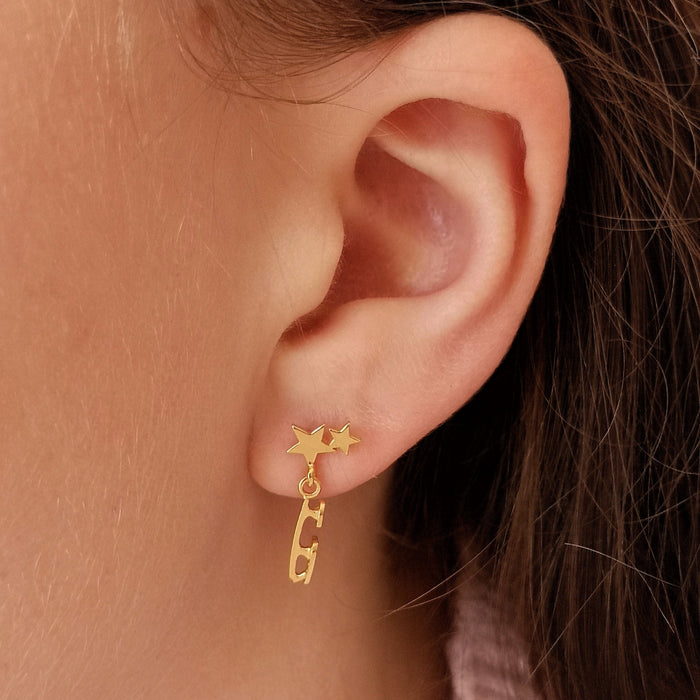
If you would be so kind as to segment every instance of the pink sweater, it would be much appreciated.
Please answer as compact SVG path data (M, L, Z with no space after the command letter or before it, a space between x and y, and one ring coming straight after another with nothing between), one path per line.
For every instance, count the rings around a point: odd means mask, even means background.
M457 594L454 611L454 630L446 648L447 659L452 679L453 696L455 700L539 700L539 695L533 690L529 681L529 671L522 644L513 634L498 628L496 616L485 595L465 585Z

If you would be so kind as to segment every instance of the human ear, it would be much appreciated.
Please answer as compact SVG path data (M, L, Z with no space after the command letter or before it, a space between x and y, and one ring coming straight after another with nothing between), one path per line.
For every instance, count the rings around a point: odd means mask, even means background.
M295 495L305 466L297 456L285 454L294 441L291 424L311 430L322 424L337 429L350 422L353 434L362 439L347 455L324 454L315 467L326 496L342 493L372 478L469 400L501 362L516 333L541 276L556 223L565 185L569 135L569 98L562 71L550 50L534 33L514 21L492 15L468 14L441 19L421 26L404 37L341 99L315 112L318 124L308 132L311 143L328 125L329 114L335 109L332 186L318 185L318 198L338 211L336 229L316 232L335 253L308 263L303 276L285 280L292 299L297 292L305 302L289 306L286 328L272 353L254 415L249 454L250 473L261 486L277 494ZM310 304L305 289L322 288L324 293ZM347 77L347 64L341 62L327 70L339 70L338 80Z

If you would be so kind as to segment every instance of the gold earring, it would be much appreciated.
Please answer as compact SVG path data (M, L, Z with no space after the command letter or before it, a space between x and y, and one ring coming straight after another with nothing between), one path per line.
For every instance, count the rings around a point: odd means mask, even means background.
M292 429L298 442L286 451L290 454L299 454L304 457L307 467L307 475L300 480L298 487L299 493L303 500L294 533L289 563L289 577L292 583L304 582L309 585L313 573L318 545L318 538L314 535L310 546L305 546L300 543L301 533L306 520L310 518L314 520L316 528L321 529L325 510L325 502L320 500L317 508L311 508L310 501L317 498L321 490L321 485L315 473L315 462L319 454L331 453L338 450L347 455L350 446L359 442L358 438L350 434L348 422L341 430L329 429L331 440L328 444L323 441L325 425L321 425L309 433L302 429L292 425ZM300 556L306 560L306 567L297 574L297 562Z

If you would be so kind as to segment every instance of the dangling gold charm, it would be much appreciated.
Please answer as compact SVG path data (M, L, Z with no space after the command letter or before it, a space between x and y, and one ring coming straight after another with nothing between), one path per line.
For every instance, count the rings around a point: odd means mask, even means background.
M312 518L315 522L316 527L320 529L322 527L325 508L325 502L321 499L317 508L312 508L309 502L320 494L321 486L310 468L308 476L302 479L299 484L299 492L304 500L299 514L294 534L289 564L289 578L294 584L302 581L306 584L310 583L314 568L319 539L313 535L310 547L301 545L300 540L303 527L307 519ZM299 556L306 559L306 567L299 573L295 572Z
M309 519L314 519L316 528L322 527L326 503L320 499L317 507L311 507L310 501L318 498L322 487L315 474L315 461L319 454L329 453L339 450L346 454L350 445L358 443L359 439L351 435L348 423L339 431L329 429L332 437L330 444L323 441L325 425L321 425L310 433L295 426L291 426L299 442L286 451L291 454L299 454L305 457L307 465L307 475L299 481L298 490L303 500L294 533L289 563L289 578L294 583L302 582L309 585L313 573L318 545L317 537L313 536L310 546L301 545L300 539L305 522ZM306 560L305 568L297 573L297 564L300 557Z

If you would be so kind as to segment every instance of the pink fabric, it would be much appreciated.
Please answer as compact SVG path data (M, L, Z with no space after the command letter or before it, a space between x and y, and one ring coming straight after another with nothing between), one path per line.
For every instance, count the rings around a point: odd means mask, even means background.
M498 629L495 612L488 602L486 595L465 584L457 594L454 608L453 633L447 645L446 652L452 679L453 699L461 700L540 700L540 696L534 692L529 681L529 671L522 643L510 632Z

